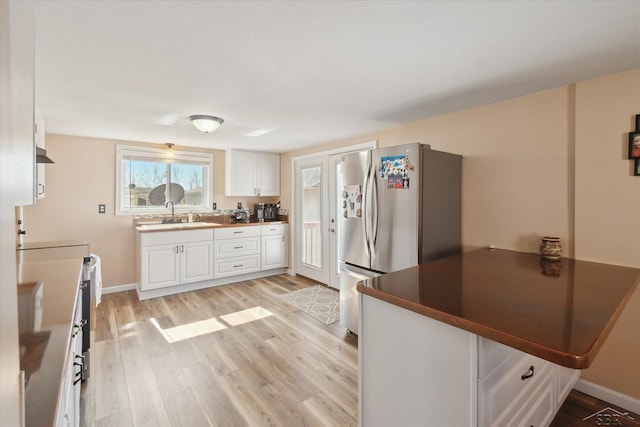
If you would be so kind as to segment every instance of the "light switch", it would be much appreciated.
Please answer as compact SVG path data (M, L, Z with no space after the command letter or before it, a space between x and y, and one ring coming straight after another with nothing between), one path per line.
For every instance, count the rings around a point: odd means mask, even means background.
M99 214L105 214L106 212L106 205L104 204L99 204Z

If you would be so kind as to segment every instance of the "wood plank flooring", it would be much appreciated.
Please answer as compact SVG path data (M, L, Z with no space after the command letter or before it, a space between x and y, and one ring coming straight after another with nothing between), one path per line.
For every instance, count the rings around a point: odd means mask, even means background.
M357 426L357 338L349 334L337 323L327 326L278 298L283 293L316 285L315 281L299 276L280 275L138 302L135 291L104 295L98 308L92 308L92 376L82 387L81 426L154 426ZM582 427L603 425L604 418L583 418L608 407L625 412L619 408L573 390L553 422L551 427ZM630 414L635 420L617 418L623 426L640 426L638 414Z
M82 387L81 426L321 426L326 425L357 426L357 339L337 324L327 326L278 298L283 293L316 285L315 281L298 276L281 275L138 302L135 291L104 295L92 318L92 376Z

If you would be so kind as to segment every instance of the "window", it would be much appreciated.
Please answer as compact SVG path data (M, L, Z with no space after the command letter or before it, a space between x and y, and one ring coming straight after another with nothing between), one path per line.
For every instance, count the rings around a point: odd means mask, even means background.
M166 213L166 203L172 201L176 210L191 211L208 210L211 198L211 183L213 155L206 153L174 151L172 156L168 156L167 151L163 149L118 145L116 149L117 155L116 192L117 214L145 214Z

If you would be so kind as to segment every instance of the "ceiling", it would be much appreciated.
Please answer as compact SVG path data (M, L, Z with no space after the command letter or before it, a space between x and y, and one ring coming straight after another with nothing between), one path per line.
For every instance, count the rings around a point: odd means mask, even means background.
M238 148L283 152L370 133L423 119L634 68L640 67L640 1L166 1L42 1L36 4L36 102L50 133L152 142L219 149ZM187 118L197 113L222 117L226 122L215 132L207 135L196 130ZM255 131L269 131L259 136L246 136Z

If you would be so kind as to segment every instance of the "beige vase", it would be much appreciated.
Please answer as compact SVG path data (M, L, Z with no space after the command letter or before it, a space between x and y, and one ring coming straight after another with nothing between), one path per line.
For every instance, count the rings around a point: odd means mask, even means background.
M540 252L543 257L549 259L559 259L562 253L562 249L559 237L544 236L546 237L542 237L540 247Z

